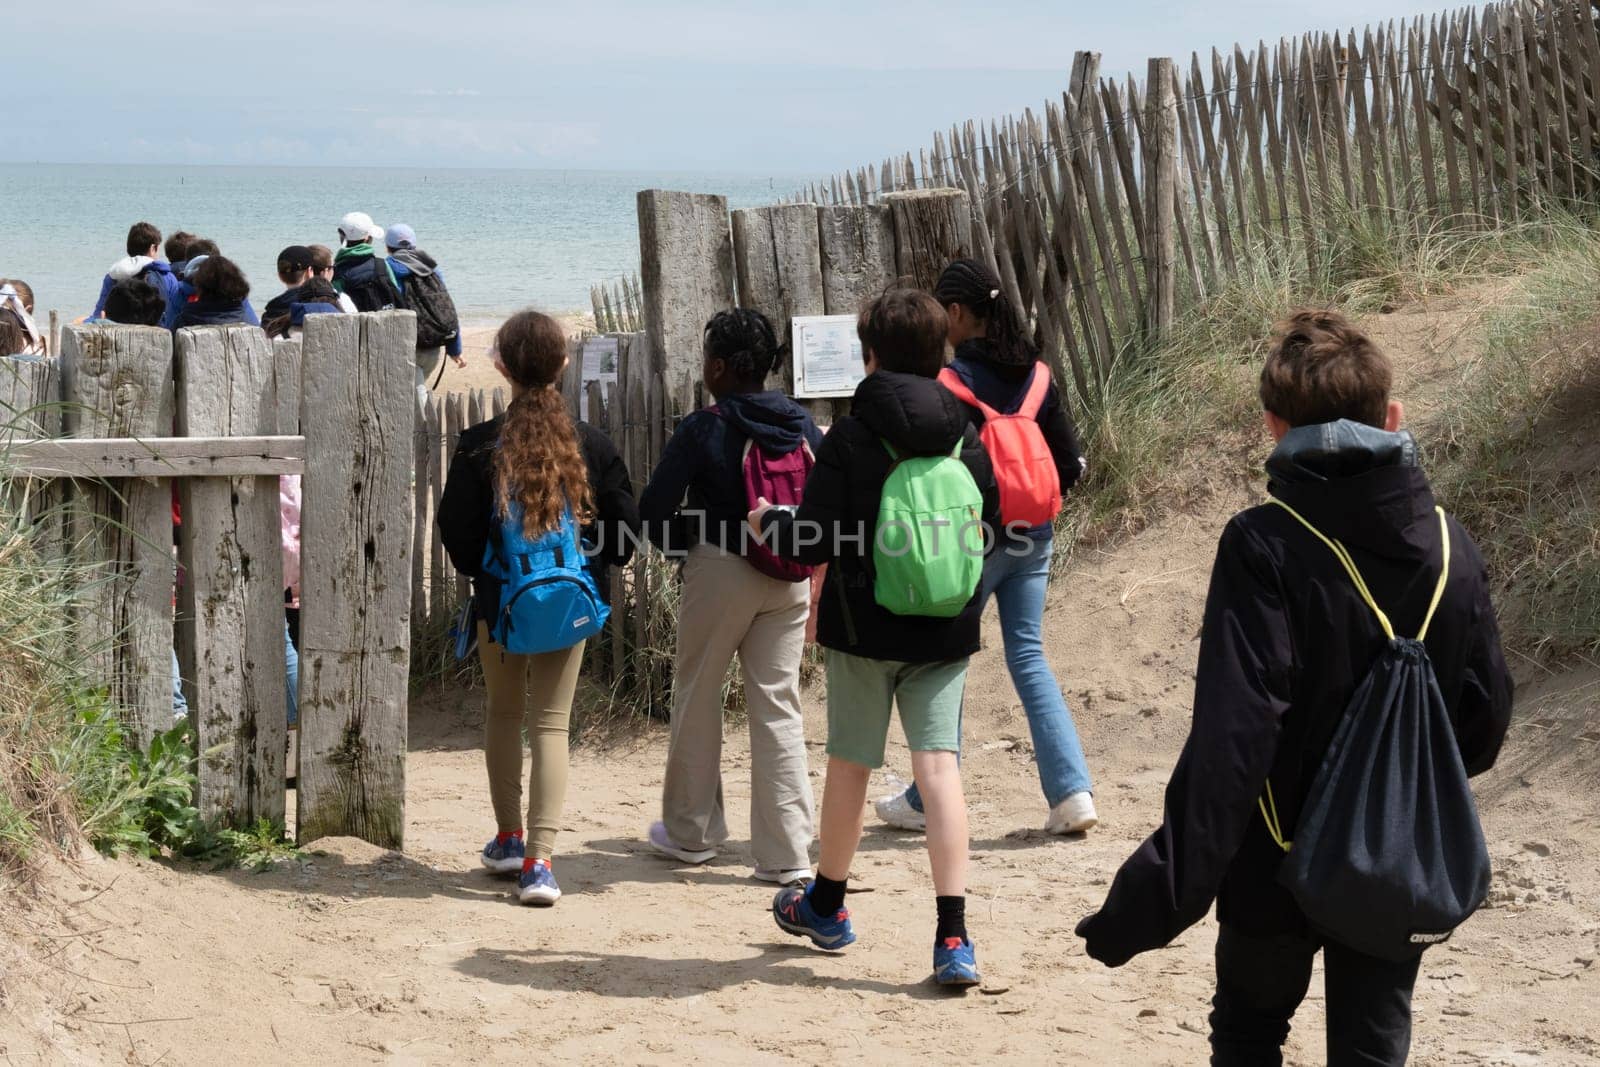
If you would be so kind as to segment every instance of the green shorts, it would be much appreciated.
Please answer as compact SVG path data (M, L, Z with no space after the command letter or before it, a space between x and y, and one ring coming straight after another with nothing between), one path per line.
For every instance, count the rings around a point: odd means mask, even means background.
M825 658L827 674L828 755L871 768L882 767L892 708L897 704L908 745L914 751L960 751L961 710L968 660L964 659L935 663L909 663L865 658L827 648Z

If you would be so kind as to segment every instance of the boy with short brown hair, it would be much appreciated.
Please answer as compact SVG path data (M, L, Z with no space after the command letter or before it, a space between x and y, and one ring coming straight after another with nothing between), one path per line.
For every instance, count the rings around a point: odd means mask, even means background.
M1216 991L1210 1016L1214 1065L1278 1063L1291 1017L1305 996L1318 950L1325 954L1328 1062L1404 1063L1410 1045L1410 1000L1419 958L1397 962L1365 954L1313 930L1295 897L1277 880L1287 845L1277 839L1259 798L1275 797L1277 838L1287 838L1306 804L1314 776L1363 678L1390 644L1338 554L1318 542L1305 525L1342 546L1397 633L1427 633L1423 640L1467 774L1479 774L1493 765L1506 731L1512 699L1483 562L1465 531L1452 520L1441 520L1411 436L1400 429L1404 408L1390 397L1392 369L1382 350L1338 311L1303 310L1291 313L1277 328L1259 386L1267 428L1278 444L1268 461L1269 491L1280 505L1260 505L1235 515L1220 536L1202 630L1192 728L1165 793L1165 822L1120 869L1101 910L1078 923L1087 953L1111 967L1169 943L1206 915L1214 898L1219 924ZM1448 543L1448 580L1439 581ZM1443 589L1429 627L1430 602Z

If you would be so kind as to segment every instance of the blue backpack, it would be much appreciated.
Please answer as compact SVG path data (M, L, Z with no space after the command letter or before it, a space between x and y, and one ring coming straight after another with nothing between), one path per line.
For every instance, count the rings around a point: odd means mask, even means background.
M486 545L483 571L500 583L500 598L489 635L502 650L516 654L539 654L568 648L600 632L610 615L586 566L575 521L569 509L565 510L557 528L531 540L524 533L522 507L513 501L507 514Z

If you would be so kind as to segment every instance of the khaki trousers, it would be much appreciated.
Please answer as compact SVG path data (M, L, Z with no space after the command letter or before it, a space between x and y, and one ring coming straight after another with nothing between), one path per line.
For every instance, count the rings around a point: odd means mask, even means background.
M583 641L568 649L536 655L505 654L490 638L486 625L478 622L478 647L487 689L486 736L485 751L492 803L500 833L526 828L528 856L550 860L563 811L568 775L570 713L582 663ZM530 695L534 713L528 730L532 753L526 824L522 820L522 736Z
M670 839L682 849L714 848L728 838L720 771L723 706L722 683L735 652L739 654L751 736L751 842L755 866L773 871L810 867L809 848L813 838L813 798L808 773L799 690L799 675L809 603L809 584L784 582L762 575L740 557L703 544L693 549L684 565L678 632L670 744L663 791L663 819Z

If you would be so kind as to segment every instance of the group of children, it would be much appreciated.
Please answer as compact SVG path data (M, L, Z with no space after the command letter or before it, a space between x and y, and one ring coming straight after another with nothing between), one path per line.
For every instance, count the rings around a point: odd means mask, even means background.
M868 305L857 320L867 371L847 414L822 432L798 403L766 385L783 356L773 325L749 308L718 313L704 328L703 383L716 403L681 420L636 507L626 471L609 440L568 416L557 387L567 356L559 327L536 311L515 315L497 334L493 358L514 389L506 415L468 430L449 473L440 523L453 562L475 580L478 649L490 690L486 757L498 831L481 852L485 867L518 875L521 901L549 905L561 895L550 867L567 775L567 729L583 644L554 634L530 642L518 598L560 585L563 550L582 542L593 569L627 561L635 532L683 563L675 681L661 817L646 833L651 848L682 863L709 862L728 838L720 773L724 675L737 653L750 715L753 876L781 885L770 909L779 928L836 951L857 940L845 897L872 771L882 765L892 712L898 707L916 784L876 805L889 825L925 830L935 894L933 980L957 988L980 981L965 914L969 844L959 759L964 682L986 602L997 601L1007 664L1029 720L1052 832L1084 832L1098 820L1082 745L1041 643L1055 513L1086 467L1064 403L991 269L967 259L948 266L931 293L894 287ZM1090 956L1112 966L1170 942L1219 903L1218 986L1212 1018L1214 1063L1275 1063L1319 949L1327 954L1330 1060L1403 1063L1410 1042L1410 997L1421 949L1450 933L1413 933L1411 949L1381 959L1311 923L1279 875L1296 821L1315 799L1330 746L1367 726L1340 711L1369 697L1368 666L1387 654L1434 673L1462 779L1492 766L1508 724L1511 693L1481 559L1464 531L1438 513L1391 389L1388 359L1337 312L1297 312L1281 324L1262 373L1261 398L1276 448L1267 466L1273 505L1246 509L1222 533L1202 632L1192 731L1167 791L1164 823L1120 870L1103 906L1078 925ZM799 679L813 579L820 575L815 637L826 653L828 769L818 830L804 749ZM552 611L572 633L597 633L605 583L588 577ZM533 699L531 795L523 818L520 769L525 694ZM1395 637L1391 621L1420 624L1415 641Z

